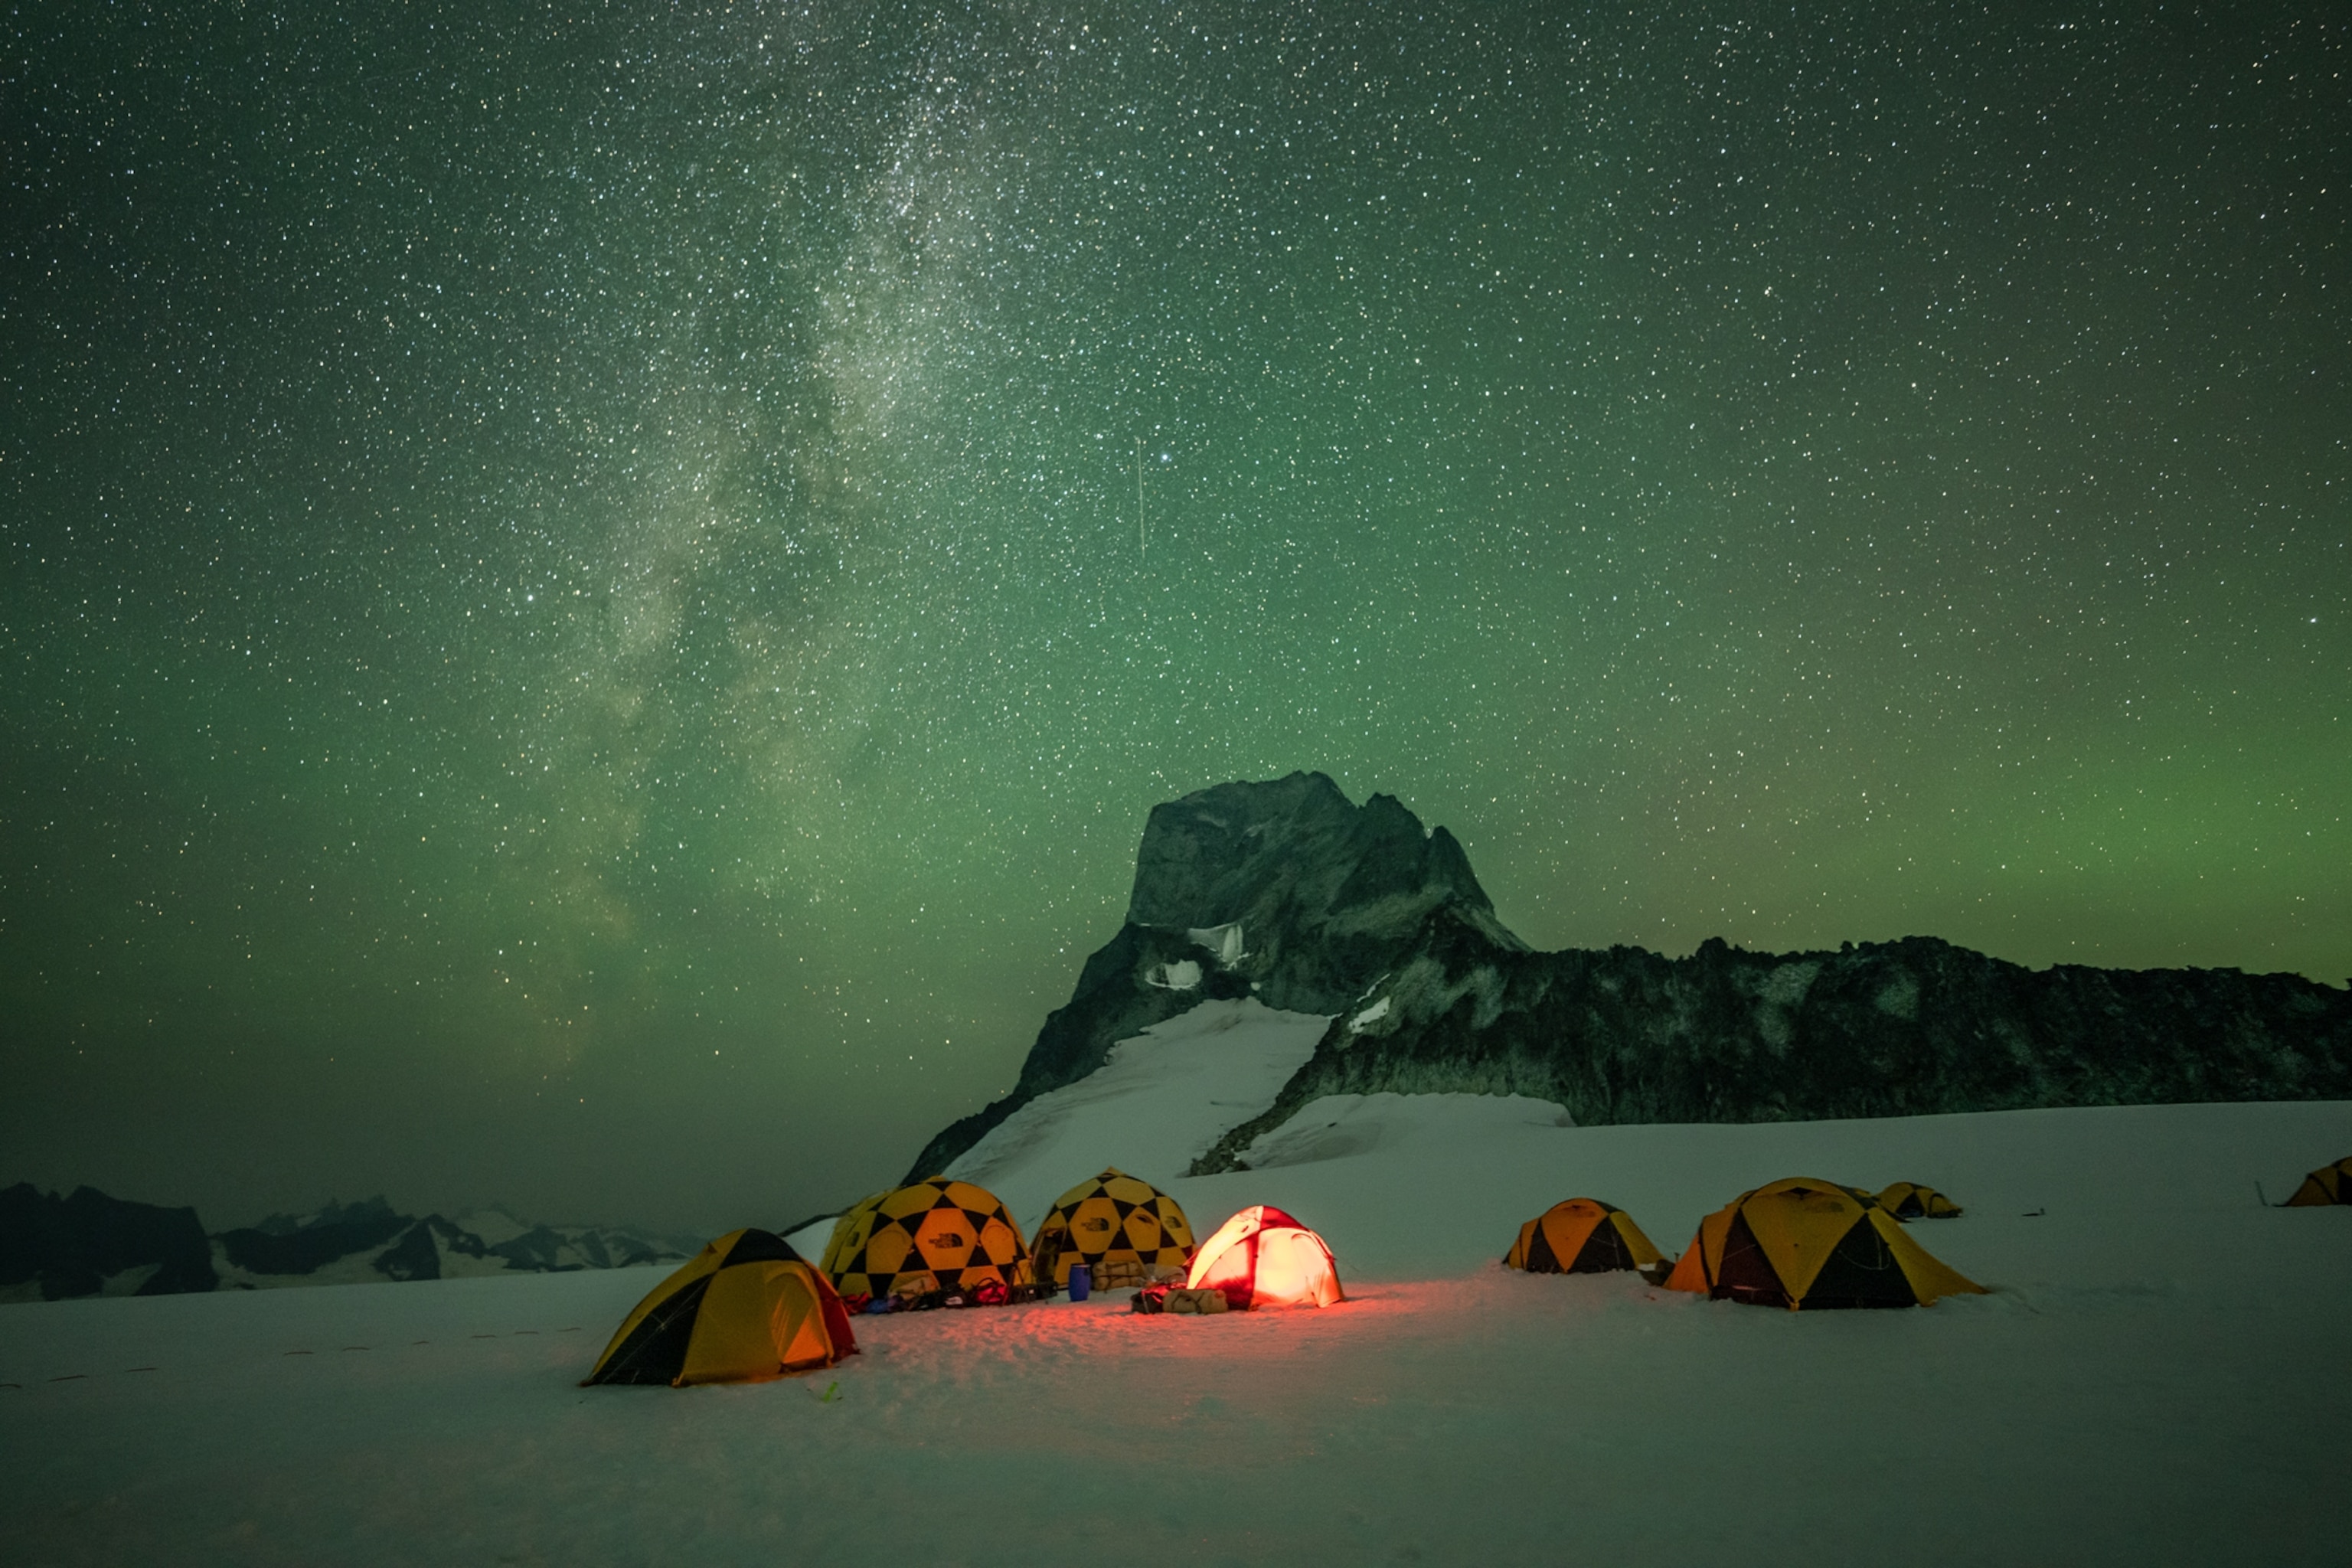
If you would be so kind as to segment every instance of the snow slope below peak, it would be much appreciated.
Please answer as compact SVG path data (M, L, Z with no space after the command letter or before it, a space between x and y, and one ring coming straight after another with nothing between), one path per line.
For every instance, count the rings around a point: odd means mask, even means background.
M948 1173L986 1187L1004 1201L1025 1233L1032 1231L1058 1194L1111 1164L1167 1189L1222 1133L1264 1111L1313 1050L1329 1021L1322 1016L1279 1011L1248 999L1209 1001L1114 1046L1104 1065L1083 1079L1028 1102L950 1165Z

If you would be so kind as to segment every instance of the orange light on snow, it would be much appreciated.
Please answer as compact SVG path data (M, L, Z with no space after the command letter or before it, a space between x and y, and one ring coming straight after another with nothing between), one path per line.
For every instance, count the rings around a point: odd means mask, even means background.
M1327 1306L1344 1300L1333 1256L1322 1238L1277 1208L1254 1205L1233 1216L1198 1247L1186 1282L1189 1289L1222 1289L1236 1307Z

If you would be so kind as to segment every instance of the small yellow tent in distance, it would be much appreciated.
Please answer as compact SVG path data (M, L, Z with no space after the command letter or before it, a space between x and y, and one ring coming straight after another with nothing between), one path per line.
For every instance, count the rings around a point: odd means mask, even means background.
M720 1237L649 1292L628 1315L583 1384L666 1384L676 1386L723 1382L761 1381L831 1365L856 1349L845 1309L824 1278L779 1237L762 1229L741 1229Z
M1145 1285L1165 1279L1181 1279L1192 1261L1195 1242L1187 1217L1176 1200L1142 1180L1110 1167L1061 1194L1040 1224L1031 1247L1038 1279L1055 1287L1066 1287L1072 1264L1087 1263L1095 1289Z
M824 1258L823 1270L844 1297L896 1297L907 1299L962 1295L971 1300L1026 1299L1035 1283L1030 1254L1003 1204L984 1188L941 1174L874 1195L853 1206L836 1221Z
M1810 1178L1783 1179L1743 1194L1702 1221L1699 1233L1665 1282L1666 1287L1749 1304L1811 1310L1927 1305L1949 1293L1985 1293L1979 1287L1925 1252L1866 1192Z
M1877 1205L1898 1220L1958 1217L1963 1213L1962 1209L1935 1189L1909 1182L1895 1182L1876 1194Z
M1624 1212L1599 1200L1580 1197L1562 1201L1521 1226L1517 1239L1503 1260L1505 1266L1534 1272L1576 1273L1628 1270L1650 1267L1662 1261L1662 1254Z
M2352 1204L2352 1155L2310 1173L2296 1192L2286 1200L2284 1206L2319 1206Z

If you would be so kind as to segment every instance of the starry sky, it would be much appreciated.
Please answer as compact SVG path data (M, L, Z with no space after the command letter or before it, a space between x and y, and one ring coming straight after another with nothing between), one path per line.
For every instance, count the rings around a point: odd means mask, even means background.
M1459 834L1504 920L1535 944L1794 947L1932 933L2014 960L2352 973L2352 55L2343 20L2305 6L1115 4L64 4L0 20L0 1181L85 1182L227 1223L381 1191L412 1212L498 1199L533 1217L701 1228L789 1222L892 1180L930 1131L1003 1090L1086 953L1116 931L1149 807L1207 784L1317 768Z

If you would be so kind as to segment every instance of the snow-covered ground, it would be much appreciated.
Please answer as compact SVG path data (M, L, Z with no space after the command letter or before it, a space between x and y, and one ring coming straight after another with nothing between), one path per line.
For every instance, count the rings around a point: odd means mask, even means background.
M499 1563L1176 1561L1190 1564L1365 1562L2332 1563L2344 1562L2341 1429L2352 1386L2340 1324L2352 1292L2352 1209L2266 1210L2307 1170L2352 1150L2352 1103L2130 1108L1854 1122L1572 1129L1541 1101L1453 1096L1323 1100L1260 1143L1252 1172L1178 1178L1199 1146L1272 1098L1244 1021L1225 1029L1169 1026L975 1155L1026 1225L1058 1191L1111 1162L1168 1185L1203 1233L1246 1203L1280 1204L1332 1241L1351 1300L1325 1311L1139 1318L1110 1299L857 1321L866 1352L816 1378L688 1391L574 1386L656 1268L0 1307L0 1528L10 1563ZM1969 1214L1911 1227L1919 1241L1996 1292L1908 1311L1788 1314L1651 1290L1633 1277L1522 1277L1495 1266L1522 1219L1580 1193L1623 1205L1669 1253L1737 1190L1793 1173L1873 1186L1910 1177L1951 1194Z

